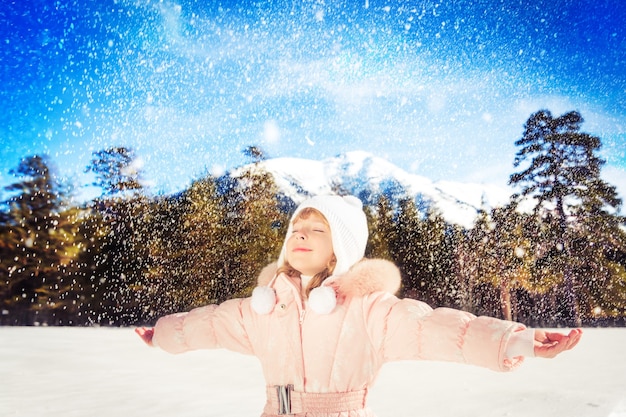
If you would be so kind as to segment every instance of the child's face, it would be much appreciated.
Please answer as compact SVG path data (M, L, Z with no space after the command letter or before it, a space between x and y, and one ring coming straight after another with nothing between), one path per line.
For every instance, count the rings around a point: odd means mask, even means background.
M331 231L325 219L320 215L312 212L307 218L297 218L293 224L293 232L288 238L286 247L287 249L286 258L288 263L303 275L312 276L322 271L328 267L333 257L333 251Z

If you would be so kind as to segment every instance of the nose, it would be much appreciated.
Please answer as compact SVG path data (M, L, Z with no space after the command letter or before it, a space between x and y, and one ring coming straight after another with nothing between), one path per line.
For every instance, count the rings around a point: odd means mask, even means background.
M297 232L295 232L295 238L298 240L305 240L305 234L299 231Z

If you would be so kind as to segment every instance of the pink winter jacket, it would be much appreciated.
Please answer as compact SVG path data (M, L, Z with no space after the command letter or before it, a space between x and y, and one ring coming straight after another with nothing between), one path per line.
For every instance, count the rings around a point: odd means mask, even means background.
M281 274L273 283L277 300L275 307L269 314L258 314L251 308L250 298L229 300L219 305L210 305L159 319L155 327L154 344L171 353L179 353L196 349L223 348L259 357L268 388L268 401L262 417L277 416L276 400L269 401L276 386L292 385L295 393L366 393L385 362L401 360L440 360L471 364L505 372L516 367L524 358L520 357L509 360L504 357L508 341L513 333L524 329L524 325L487 317L476 317L469 313L447 308L432 309L425 303L411 299L400 299L393 295L400 286L400 272L392 263L382 260L362 260L343 276L330 278L337 294L337 307L329 314L317 314L307 309L301 298L299 280ZM295 414L302 416L362 417L375 415L366 407L364 397L359 406L339 412L307 412L296 409ZM277 267L273 264L265 268L259 278L259 285L266 285L274 276ZM327 397L335 397L320 395L320 401Z

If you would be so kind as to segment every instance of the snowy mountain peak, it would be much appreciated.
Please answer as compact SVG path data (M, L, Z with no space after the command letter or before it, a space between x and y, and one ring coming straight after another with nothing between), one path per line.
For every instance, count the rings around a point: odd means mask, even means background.
M500 206L506 203L510 196L510 190L493 185L444 181L434 182L422 176L411 174L384 159L364 151L352 151L319 161L307 159L286 157L266 160L259 163L259 167L272 174L279 188L297 203L312 195L329 194L338 189L348 192L372 203L379 195L383 194L393 197L413 196L421 208L432 207L440 211L447 221L468 228L472 226L479 209ZM232 173L234 175L247 167L243 167Z

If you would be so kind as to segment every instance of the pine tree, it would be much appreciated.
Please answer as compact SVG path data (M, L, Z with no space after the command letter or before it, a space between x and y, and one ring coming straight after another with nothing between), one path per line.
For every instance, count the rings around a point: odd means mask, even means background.
M128 191L133 192L142 190L143 188L141 181L141 165L138 158L133 149L124 147L114 147L94 152L90 165L87 167L86 172L93 172L95 175L94 185L101 188L105 196L119 196Z
M251 159L253 163L258 163L268 159L267 153L260 147L252 145L247 147L242 151L243 155Z
M454 256L455 261L453 269L459 288L459 308L465 311L477 312L476 297L475 291L478 280L476 271L478 267L479 263L477 259L476 244L474 240L476 227L462 231L459 235L459 240L456 246ZM480 210L477 217L477 221L482 216L486 215L484 210Z
M485 246L488 252L481 256L481 278L489 280L499 291L502 317L507 320L517 320L517 310L513 294L520 289L525 289L531 291L536 291L540 290L533 281L532 276L533 251L532 242L527 233L528 223L533 217L515 211L514 206L509 205L501 208L492 209L491 221L482 232ZM482 224L483 229L486 224Z
M208 176L194 182L184 195L184 209L182 217L181 231L185 234L181 236L183 243L179 265L175 266L172 272L173 278L180 282L180 287L185 293L179 290L180 301L186 304L186 308L199 306L220 301L221 282L225 274L224 263L230 256L226 242L229 237L225 220L229 217L221 197L217 191L217 183L215 178Z
M96 307L98 320L104 324L127 324L136 321L140 315L144 297L146 271L149 267L149 257L148 246L144 244L144 238L149 231L150 201L142 192L140 165L134 152L129 148L119 147L96 152L87 170L95 173L96 177L94 183L102 188L104 194L99 198L95 199L92 206L95 222L91 225L97 228L93 231L101 238L98 254L94 254L94 260L97 267L93 280L100 302Z
M4 205L8 207L8 212L3 218L0 262L3 270L2 283L2 309L12 316L13 324L32 324L36 322L42 322L50 324L67 324L76 313L77 299L82 287L77 281L75 260L80 250L80 244L76 235L76 211L67 206L67 190L55 177L52 165L47 157L32 156L23 159L11 173L21 180L6 187L11 195Z
M473 227L468 231L463 242L463 246L458 258L462 269L462 282L465 288L465 309L481 314L492 315L503 312L506 307L502 305L500 287L498 283L499 275L493 276L493 263L497 264L494 245L495 223L490 212L485 209L480 209ZM493 297L490 292L484 289L498 289L499 298Z
M142 238L145 249L146 261L142 276L141 286L137 292L139 305L137 321L144 323L153 323L156 318L168 314L189 309L189 304L183 303L181 295L189 294L188 289L182 283L183 276L180 271L186 271L187 265L182 253L185 250L192 251L196 249L190 242L183 224L184 200L184 192L171 196L161 196L151 199L147 202L144 214L144 224Z
M572 261L572 272L578 285L576 294L583 318L609 318L626 317L626 227L626 223L623 217L601 210L592 210L585 216L581 216L579 222L568 230L568 239L571 243L570 250Z
M399 268L402 274L402 292L403 296L415 298L420 298L422 287L426 285L421 276L418 257L418 253L422 248L422 244L420 230L421 225L420 214L413 200L409 198L404 198L398 202L398 209L395 218L395 227L390 244L390 250L393 260Z
M621 202L617 197L615 187L609 185L600 178L600 169L605 162L596 155L601 145L600 138L579 131L583 120L578 112L572 111L554 119L548 110L542 110L530 116L525 125L524 136L514 143L521 148L517 153L513 166L518 167L528 161L528 166L520 172L511 175L509 184L520 187L521 193L512 197L517 202L528 197L535 199L534 213L541 218L554 219L554 223L547 220L546 224L553 225L555 238L546 252L551 257L542 259L557 263L562 266L563 275L564 321L568 324L580 324L580 312L577 305L575 291L580 284L574 271L571 230L586 222L587 218L609 207L617 210Z
M368 206L364 207L368 222L370 232L366 252L367 257L392 260L390 244L395 238L394 235L395 231L394 222L394 211L391 203L388 197L380 195L377 200L375 209Z
M277 259L283 242L287 227L288 217L282 207L282 199L273 177L258 163L250 166L239 174L234 180L232 185L224 195L227 208L226 237L223 243L229 254L229 258L224 260L224 278L222 282L226 294L237 296L248 295L256 284L255 280L261 269L271 262Z

